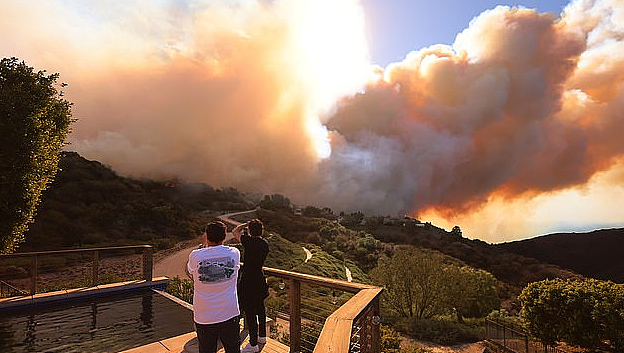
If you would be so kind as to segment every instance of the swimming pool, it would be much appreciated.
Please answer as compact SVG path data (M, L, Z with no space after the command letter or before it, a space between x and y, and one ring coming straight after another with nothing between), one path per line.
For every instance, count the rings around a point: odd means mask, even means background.
M117 352L194 331L192 311L151 289L142 289L79 299L0 310L0 352L5 353L40 352L88 352L92 353Z

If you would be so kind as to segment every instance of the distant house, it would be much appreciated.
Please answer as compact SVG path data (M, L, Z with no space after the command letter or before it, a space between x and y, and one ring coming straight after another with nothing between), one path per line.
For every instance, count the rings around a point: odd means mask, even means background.
M383 218L382 224L385 225L401 225L401 222L397 217L387 216Z
M405 226L425 226L420 221L414 218L405 215L402 221L402 225Z

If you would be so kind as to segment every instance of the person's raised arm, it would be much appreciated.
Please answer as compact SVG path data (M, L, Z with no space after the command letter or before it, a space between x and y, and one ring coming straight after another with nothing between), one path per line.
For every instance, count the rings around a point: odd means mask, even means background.
M240 243L243 229L248 225L248 222L244 223L242 223L236 226L232 231L232 233L235 239Z

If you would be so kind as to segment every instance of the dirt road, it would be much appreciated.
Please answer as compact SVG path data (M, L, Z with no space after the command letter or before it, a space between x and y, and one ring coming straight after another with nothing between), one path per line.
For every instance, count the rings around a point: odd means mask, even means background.
M352 280L352 274L350 270L347 266L344 266L345 270L345 274L348 282L352 282L353 278Z
M306 263L312 258L313 254L312 255L311 251L304 247L302 247L303 250L306 254L306 260L305 258L304 263Z
M185 271L185 267L188 260L188 257L192 250L196 249L201 242L201 237L197 237L197 242L164 258L155 264L153 272L154 276L164 276L171 277L178 276L181 278L187 278ZM256 209L247 211L237 212L222 215L217 217L227 223L236 225L241 223L229 217L240 216L253 213ZM226 236L225 243L231 242L233 239L231 232L228 232Z

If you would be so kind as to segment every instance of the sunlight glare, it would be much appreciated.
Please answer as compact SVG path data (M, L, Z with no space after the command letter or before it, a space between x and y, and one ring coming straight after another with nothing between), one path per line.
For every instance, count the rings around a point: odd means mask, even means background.
M357 0L308 0L291 2L291 23L292 27L291 42L294 67L292 67L293 73L307 92L309 108L313 113L309 119L308 130L320 159L326 158L331 155L327 129L322 124L321 117L332 108L339 97L358 91L363 86L371 68L368 58L368 50L365 35L363 9Z

